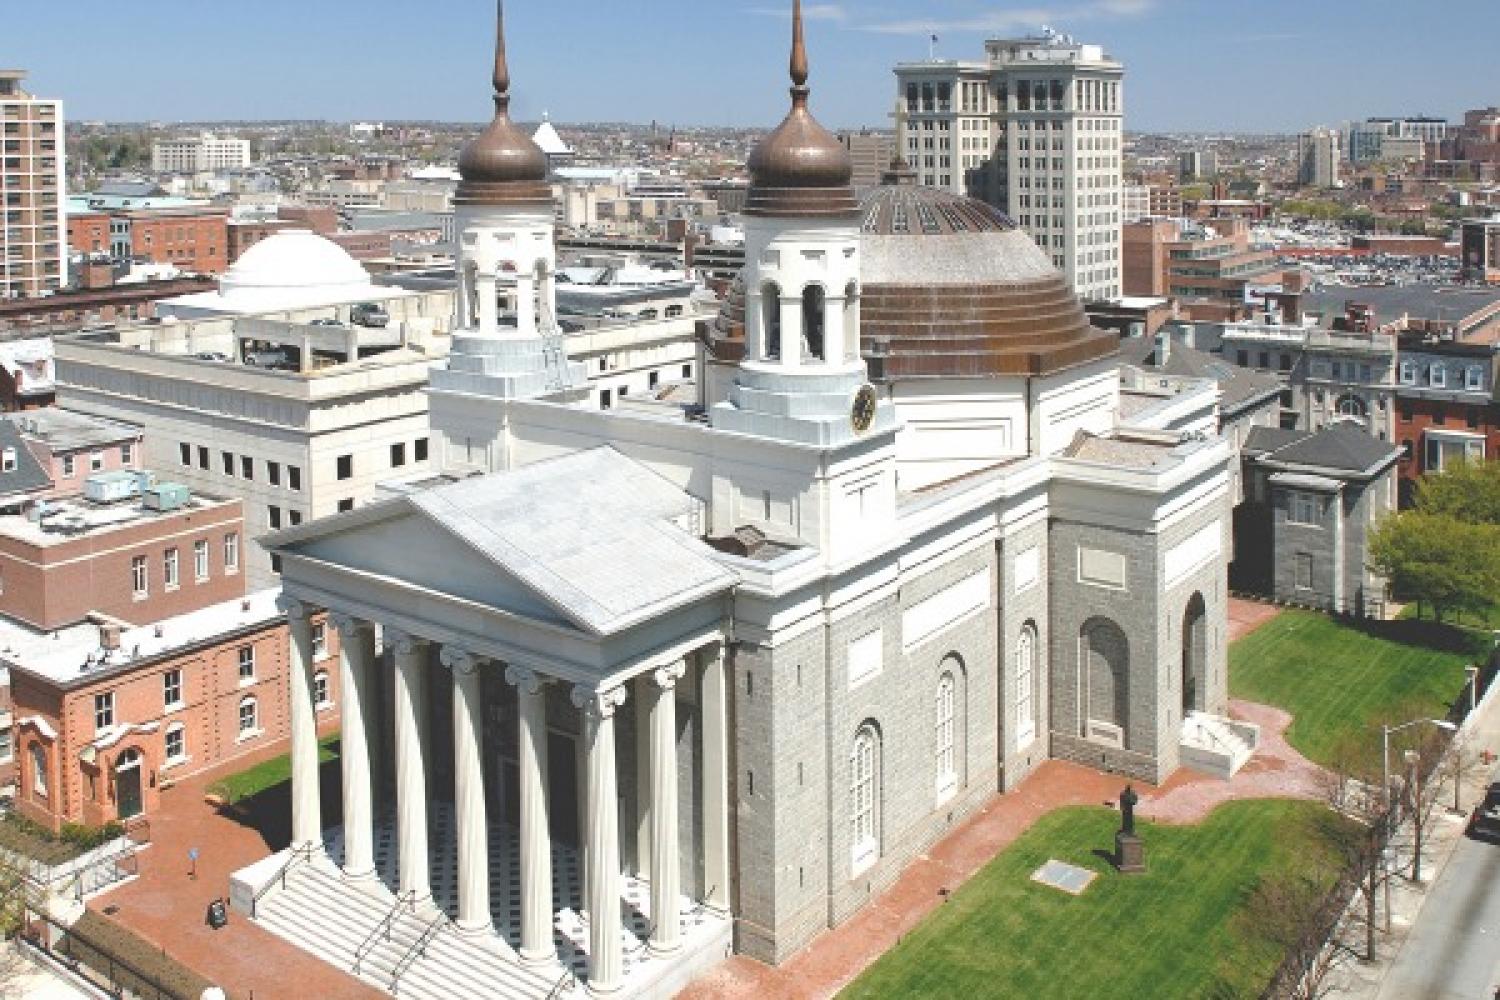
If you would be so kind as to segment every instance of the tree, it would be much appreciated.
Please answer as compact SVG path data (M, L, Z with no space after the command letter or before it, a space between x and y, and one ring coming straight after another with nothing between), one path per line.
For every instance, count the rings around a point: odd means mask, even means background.
M1466 523L1449 516L1428 514L1414 509L1386 519L1376 529L1370 541L1370 558L1373 566L1390 579L1398 592L1431 602L1439 620L1447 610L1484 610L1500 591L1500 530L1493 526Z
M1468 524L1500 526L1500 460L1473 462L1461 461L1450 464L1442 473L1423 476L1416 485L1415 508L1429 514L1451 517Z

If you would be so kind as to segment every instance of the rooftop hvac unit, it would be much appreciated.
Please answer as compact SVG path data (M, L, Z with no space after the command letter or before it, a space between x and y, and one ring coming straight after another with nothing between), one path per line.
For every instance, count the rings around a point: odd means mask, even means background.
M191 499L191 492L186 485L175 483L159 483L142 492L143 507L156 511L173 511L185 507Z
M95 503L112 503L129 499L135 496L139 489L139 483L136 473L122 470L92 474L86 478L83 487L83 494L86 499Z

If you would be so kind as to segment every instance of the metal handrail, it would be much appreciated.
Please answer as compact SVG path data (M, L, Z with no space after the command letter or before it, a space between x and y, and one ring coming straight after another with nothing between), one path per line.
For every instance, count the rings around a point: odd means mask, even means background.
M544 1000L557 1000L564 995L564 985L570 991L578 987L580 983L570 966L564 966L563 974L557 981Z
M289 848L289 858L273 876L254 893L251 902L251 918L255 917L259 901L278 883L284 890L288 873L297 863L310 862L317 852L317 844L302 845Z
M392 971L389 989L393 996L397 994L400 979L418 957L424 957L427 946L440 930L452 925L452 921L445 912L441 912L428 924L423 933L394 966Z
M389 941L394 922L404 907L411 912L415 912L416 890L409 890L402 893L398 893L391 907L381 920L355 950L352 971L358 975L364 958L374 951L377 937L383 936L384 940Z

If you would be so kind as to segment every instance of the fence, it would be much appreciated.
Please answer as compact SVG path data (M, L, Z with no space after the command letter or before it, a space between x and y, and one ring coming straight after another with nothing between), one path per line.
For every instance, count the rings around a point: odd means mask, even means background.
M32 910L27 913L23 936L27 942L93 985L115 997L128 996L142 1000L197 1000L201 992L196 984L171 985L134 963L116 954L108 946L64 925L45 913Z

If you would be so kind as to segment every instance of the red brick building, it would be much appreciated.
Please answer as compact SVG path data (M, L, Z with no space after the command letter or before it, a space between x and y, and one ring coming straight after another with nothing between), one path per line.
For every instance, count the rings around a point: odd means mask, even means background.
M242 501L193 496L175 510L151 510L138 498L110 503L94 503L75 495L63 502L49 501L40 517L36 505L26 505L17 512L0 514L0 614L38 630L53 630L96 616L126 623L146 623L244 595L243 558L244 535ZM130 477L133 473L117 472L115 477Z
M153 812L163 786L284 741L289 736L287 658L289 645L286 621L275 605L276 591L265 591L137 628L82 623L51 638L43 633L5 634L0 658L11 670L17 788L16 808L22 815L54 830L66 821L94 826ZM335 728L338 693L337 632L321 618L314 618L314 681L319 729Z
M202 274L218 274L227 269L229 261L227 210L192 207L85 212L70 217L68 223L69 243L74 251L86 254L106 253L117 259L126 257L158 263L170 263L184 271Z
M1455 459L1492 460L1500 457L1500 315L1495 316L1491 326L1485 326L1466 339L1434 331L1439 324L1414 324L1399 336L1397 368L1395 439L1402 447L1402 458L1398 466L1402 504L1409 502L1415 481L1422 475L1441 470Z
M56 407L44 407L10 418L31 454L39 461L51 481L51 488L42 494L43 499L79 495L82 491L87 477L97 473L140 470L143 451L143 431L141 427Z

